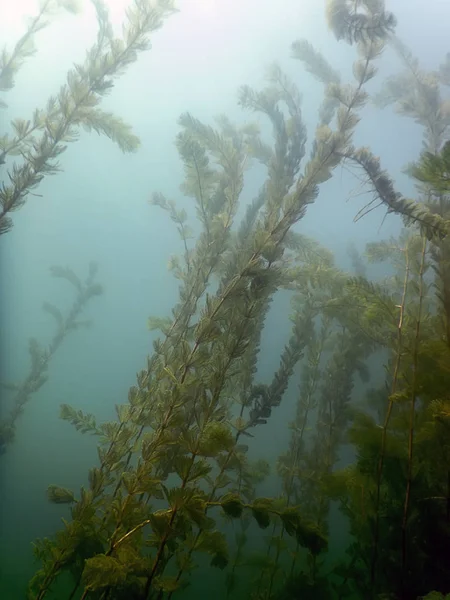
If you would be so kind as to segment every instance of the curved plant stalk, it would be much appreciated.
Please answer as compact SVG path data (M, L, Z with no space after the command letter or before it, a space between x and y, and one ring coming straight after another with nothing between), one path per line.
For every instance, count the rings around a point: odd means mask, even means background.
M396 213L402 216L406 226L416 224L421 232L430 240L436 241L444 239L450 231L450 221L437 214L425 203L406 198L396 191L393 182L386 173L380 167L380 160L367 148L353 148L342 157L351 161L364 170L369 185L374 193L375 198L360 210L355 218L355 222L380 206L385 205L388 213Z

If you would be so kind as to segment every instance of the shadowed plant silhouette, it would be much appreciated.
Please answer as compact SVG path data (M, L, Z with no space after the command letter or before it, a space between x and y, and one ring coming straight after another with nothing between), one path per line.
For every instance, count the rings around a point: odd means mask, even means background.
M56 323L56 331L50 343L45 347L34 338L29 340L29 350L31 362L31 367L28 375L20 384L6 383L0 383L3 389L13 392L12 406L8 415L0 420L0 455L6 452L8 445L13 443L18 419L23 412L25 406L33 394L40 390L47 380L50 361L69 333L83 327L91 326L89 321L79 319L90 300L94 297L102 294L103 290L101 285L95 281L97 273L97 265L91 261L89 268L89 274L84 282L70 269L66 267L54 266L50 269L53 277L64 279L75 288L76 294L73 304L66 316L52 303L47 302L43 303L43 310L50 314Z

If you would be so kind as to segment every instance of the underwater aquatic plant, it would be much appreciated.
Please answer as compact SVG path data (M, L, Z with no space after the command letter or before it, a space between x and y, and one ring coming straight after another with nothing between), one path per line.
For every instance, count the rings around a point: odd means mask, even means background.
M90 321L80 320L80 316L90 300L103 293L102 286L95 281L98 269L96 263L91 262L89 266L89 272L84 283L70 268L53 265L50 270L53 277L65 279L75 288L76 295L71 308L65 317L53 303L44 302L43 310L52 316L56 323L56 332L47 347L43 347L34 337L29 340L29 352L31 360L30 372L20 384L0 382L1 387L14 393L11 408L7 417L0 418L0 455L6 452L8 445L14 442L17 420L23 412L25 405L30 399L45 383L48 377L48 368L51 360L69 333L83 327L90 326Z
M225 567L228 561L228 545L214 512L218 507L229 518L238 518L247 510L262 529L279 519L286 533L314 554L326 547L326 537L318 526L303 517L301 507L281 505L271 498L245 498L251 477L241 440L253 427L264 424L280 402L294 368L308 342L315 309L306 304L295 324L273 382L268 386L254 383L256 360L267 307L277 289L290 287L303 276L300 240L291 230L318 195L319 185L329 179L349 145L357 119L355 109L364 102L363 86L373 59L370 41L359 45L363 66L358 70L356 87L347 86L345 94L335 82L325 82L334 101L322 115L311 155L301 171L306 134L295 87L277 67L270 70L271 88L259 93L245 85L239 99L243 106L267 115L274 129L273 147L264 144L253 127L235 128L223 117L217 130L186 114L179 119L182 129L176 143L186 171L182 191L195 199L201 230L192 248L185 230L186 215L160 194L153 199L176 221L185 246L184 261L174 261L174 273L180 281L180 298L170 319L154 322L165 335L154 342L154 351L129 392L128 403L117 407L118 421L98 425L93 417L65 408L63 417L98 434L100 466L91 469L88 489L82 489L71 509L72 518L54 539L36 543L36 553L43 564L30 583L29 598L40 600L48 596L58 575L69 572L74 580L68 598L159 598L185 586L195 565L191 557L198 552L210 554L212 566ZM267 179L237 231L232 230L243 186L243 174L252 153L267 166Z
M136 61L138 53L150 48L149 34L161 27L164 19L176 11L172 0L158 0L157 4L144 0L135 0L134 6L127 11L127 20L123 29L123 39L114 37L107 10L102 0L92 0L96 13L99 29L96 43L87 51L84 63L75 65L67 74L67 83L62 86L58 94L49 98L45 109L36 109L30 120L16 119L10 122L15 134L11 137L7 134L0 137L0 167L6 163L8 156L22 156L23 160L21 164L14 163L3 182L0 191L0 235L8 232L13 227L9 213L22 207L28 195L48 174L54 174L60 170L57 158L65 151L67 144L76 141L80 127L106 135L116 143L123 152L134 152L139 146L139 138L131 132L131 127L114 114L102 110L98 107L102 99L114 85L113 81L132 63ZM7 91L14 86L14 77L24 61L35 52L33 41L34 34L48 24L43 20L59 5L69 9L73 9L74 3L66 0L46 0L41 3L40 13L31 20L27 30L10 54L5 48L0 58L0 91Z
M448 459L448 444L440 437L449 429L445 407L448 401L448 391L441 385L448 377L447 360L450 335L450 285L448 224L450 215L448 190L449 154L448 134L450 123L448 88L449 56L436 72L427 72L421 68L418 61L399 39L392 37L390 41L405 68L400 74L390 77L375 100L382 107L392 103L399 114L411 118L423 128L423 152L418 163L409 166L407 172L418 181L419 201L408 201L404 211L406 225L418 222L420 230L429 240L429 244L417 237L403 238L400 244L390 243L371 248L374 258L396 261L396 267L404 270L404 301L399 301L400 313L399 328L405 337L395 351L401 379L395 376L391 383L398 389L389 396L383 429L383 440L405 438L405 444L398 459L403 474L397 479L405 488L403 502L398 501L401 495L390 476L377 476L377 505L382 488L384 497L391 492L392 498L375 508L375 518L393 522L395 517L401 525L392 544L385 538L382 546L394 547L389 566L377 567L376 543L372 564L372 584L377 579L385 582L385 591L400 588L401 597L415 597L433 587L445 593L449 588L449 576L441 557L447 553L449 541L449 510L445 507L450 497ZM414 562L429 564L427 581L416 581ZM397 420L388 428L391 413L401 415L403 422ZM401 246L405 261L398 261L398 250ZM429 453L430 446L437 449L433 459ZM379 529L375 521L375 535ZM427 272L433 272L433 280ZM436 443L442 444L438 451Z
M432 285L427 274L432 262L432 253L425 238L406 232L397 244L395 240L369 245L368 254L371 260L390 260L395 268L393 277L378 285L374 285L361 278L351 283L349 292L352 298L358 298L360 325L387 350L386 381L369 395L367 409L355 411L348 437L356 451L356 462L332 476L327 492L341 501L341 507L349 521L353 540L348 550L350 561L340 572L345 581L340 596L351 595L353 589L366 596L389 592L394 598L416 598L437 584L445 589L450 583L441 555L450 542L449 530L443 508L430 499L443 493L448 465L448 444L441 437L448 425L444 418L438 425L433 415L431 399L442 394L439 382L448 376L437 361L436 348L440 327ZM420 564L424 567L423 577L416 574ZM438 452L435 443L442 444ZM432 459L431 447L436 453Z

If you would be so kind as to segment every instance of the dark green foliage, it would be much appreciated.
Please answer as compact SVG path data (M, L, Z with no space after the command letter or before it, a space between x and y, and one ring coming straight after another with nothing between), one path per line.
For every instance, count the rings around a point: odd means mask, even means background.
M349 520L354 541L349 550L352 559L344 580L353 584L360 594L369 594L371 590L381 593L391 593L394 598L416 598L438 583L444 591L450 584L449 575L441 560L450 548L450 532L445 515L445 503L436 500L447 484L448 448L433 423L432 398L437 394L445 404L448 393L445 382L447 367L443 367L449 347L436 339L440 337L438 321L422 311L433 304L432 287L425 284L424 278L434 254L423 238L404 234L397 246L393 241L369 248L370 257L385 260L389 257L399 275L392 278L391 289L392 299L386 295L386 286L378 288L361 279L352 282L353 297L359 298L361 315L381 309L378 319L359 319L366 330L390 351L386 385L368 398L375 415L354 411L348 438L355 448L357 456L356 463L343 471L334 473L327 483L327 493L341 501L343 511ZM432 458L427 448L436 443L441 445ZM439 426L448 427L446 416ZM441 347L438 355L436 343ZM437 456L444 458L442 464Z
M252 504L252 514L257 523L260 528L264 529L269 526L271 521L270 514L268 510L271 506L271 501L266 499L255 499Z
M366 148L352 149L352 151L345 156L363 169L368 178L370 187L376 197L359 212L357 218L362 217L376 207L385 205L388 213L394 212L402 215L405 225L415 224L431 240L444 238L448 233L448 223L441 216L430 209L425 203L406 198L396 192L392 181L386 173L380 169L380 161Z
M305 522L298 513L298 509L285 509L280 515L281 520L286 531L290 535L295 537L301 546L306 547L314 556L327 549L327 541L325 537L315 525Z
M228 564L228 557L225 555L220 553L216 553L212 558L210 564L210 565L214 567L218 567L220 569L224 569Z

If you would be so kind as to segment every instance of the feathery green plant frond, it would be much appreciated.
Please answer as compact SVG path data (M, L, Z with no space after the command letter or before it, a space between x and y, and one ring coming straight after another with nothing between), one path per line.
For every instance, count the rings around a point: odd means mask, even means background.
M123 152L135 151L139 145L139 139L131 132L131 128L118 117L98 108L102 98L114 85L114 80L132 63L137 59L137 54L150 46L149 35L161 27L163 20L175 11L172 0L160 0L155 4L142 0L135 0L134 4L127 12L127 21L124 26L123 39L113 38L107 10L101 0L94 1L99 29L96 43L88 50L83 64L77 64L68 72L66 84L62 86L58 94L49 98L46 109L34 111L32 120L17 120L12 124L15 136L3 135L0 139L0 164L5 163L9 156L22 155L23 163L14 162L6 174L10 183L2 182L0 188L0 235L8 232L13 225L9 213L22 207L28 195L47 175L54 174L60 170L58 157L66 150L67 144L77 140L79 127L84 127L104 134L117 143ZM2 75L6 88L13 85L12 73L16 71L21 62L31 52L24 49L36 30L42 27L41 17L56 0L46 0L39 16L32 21L25 35L16 47L16 55L9 57L4 53Z
M424 203L405 198L398 192L396 192L392 181L385 171L381 170L379 159L372 154L368 148L353 149L352 147L345 157L361 167L367 176L367 180L375 198L361 209L355 218L357 221L372 210L384 204L387 208L388 213L396 213L402 215L405 225L416 224L423 233L429 240L442 239L448 235L449 227L448 220L435 213Z
M46 27L50 23L45 19L55 14L60 7L74 14L78 13L80 8L78 0L43 0L40 4L40 8L38 14L29 18L29 24L26 32L16 43L12 52L8 52L4 47L0 57L0 91L5 92L13 88L15 84L14 78L24 63L26 59L35 54L37 50L34 44L34 38L37 32ZM0 101L0 108L5 108L7 105L2 101Z
M73 408L66 404L62 404L60 410L60 418L69 422L76 427L75 428L83 433L91 432L92 433L98 433L99 430L97 428L95 418L92 414L84 414L81 410L75 411Z
M139 140L132 132L130 126L124 122L121 118L112 113L103 111L99 109L92 108L82 114L80 110L79 123L88 131L94 130L99 134L103 134L117 144L122 152L134 152L139 146Z
M310 73L325 85L328 85L332 83L339 84L340 82L340 75L327 61L323 55L317 51L309 41L301 39L294 42L291 47L293 58L301 60L305 66L306 70Z
M47 492L48 498L50 502L58 504L69 504L74 502L75 498L73 494L70 490L54 485L49 485Z

